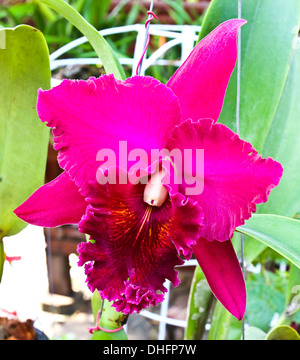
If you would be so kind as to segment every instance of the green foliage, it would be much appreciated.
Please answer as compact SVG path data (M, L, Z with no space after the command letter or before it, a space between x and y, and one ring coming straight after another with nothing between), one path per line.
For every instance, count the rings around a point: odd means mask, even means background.
M204 275L199 266L197 266L195 270L193 279L190 290L189 299L189 305L187 319L187 326L185 330L185 338L188 340L199 340L203 337L205 330L205 326L207 322L210 312L212 306L214 301L214 297L204 276Z
M271 156L282 163L284 170L283 176L278 187L272 190L268 202L258 207L258 212L263 213L271 213L294 217L298 210L300 197L298 184L300 180L299 164L299 134L300 130L299 125L299 114L300 110L298 96L300 89L300 46L295 46L289 72L275 116L271 126L263 148L263 154L266 156ZM248 261L253 261L266 247L263 243L260 244L248 238L245 245L245 253Z
M82 33L61 15L50 8L39 0L24 0L24 2L13 5L6 6L0 5L0 26L11 27L24 23L28 23L39 29L44 35L48 44L51 53L60 47L80 37ZM98 30L139 23L143 23L147 17L146 13L148 9L144 7L142 3L135 1L129 11L127 7L129 0L120 1L115 7L111 7L111 0L67 0L66 3L71 5L91 26ZM123 58L131 57L136 38L136 32L122 34L110 35L105 38L116 55ZM171 1L169 0L163 0L170 8L169 14L175 24L188 24L201 25L203 16L199 17L195 14L192 20L190 15L184 9L182 5L182 0ZM166 83L171 76L176 71L176 66L153 66L147 70L147 75L150 75ZM89 43L85 43L69 51L64 57L96 57L97 55L93 47ZM176 47L169 50L165 57L171 60L177 60L180 56L180 48ZM154 35L151 39L151 44L148 50L149 57L153 49L157 49L159 44L159 38ZM124 66L127 77L131 75L131 69ZM156 23L154 19L152 23Z
M299 293L300 289L300 270L297 266L291 265L289 271L289 280L288 287L286 293L286 297L285 306L288 310L286 313L287 316L293 316L300 308L300 306L299 295L296 294ZM300 318L300 312L299 314L299 320Z
M1 6L0 19L0 24L5 27L10 27L18 25L22 23L31 23L42 31L46 38L51 50L53 46L62 45L79 36L80 32L74 28L72 24L68 24L63 17L42 3L38 0L28 0L16 4ZM112 0L71 0L65 2L73 7L77 11L83 15L84 17L90 24L98 29L104 28L108 9Z
M2 85L0 89L0 199L0 223L1 237L15 234L27 225L13 214L13 210L28 198L34 190L43 184L44 178L49 136L49 131L39 120L36 110L37 89L42 88L47 90L50 86L50 73L48 49L42 33L31 27L25 25L12 29L2 29L0 32L5 32L5 48L0 49L0 76Z
M92 309L94 320L95 323L97 320L98 311L100 310L102 301L99 291L95 290L92 296L91 303Z
M237 228L238 231L255 239L270 247L295 265L300 268L300 221L293 219L276 215L269 214L265 215L261 214L254 214L250 219L245 222L245 225Z
M299 208L298 182L300 181L299 164L299 117L299 100L298 102L300 67L300 48L296 45L297 33L296 29L300 21L300 3L296 0L289 2L288 6L282 7L282 1L263 0L259 2L242 1L242 16L249 22L242 28L241 74L240 134L243 139L251 142L264 156L271 156L276 160L280 161L284 169L284 175L278 187L272 191L268 202L257 207L259 213L272 213L292 217ZM238 0L213 0L205 17L200 36L202 38L222 22L237 17ZM219 121L236 131L236 125L237 74L235 70L231 78L226 95L223 109ZM251 262L266 249L266 245L245 237L245 258Z
M267 334L258 328L250 326L247 330L246 328L245 336L245 340L265 340Z
M242 323L240 322L234 317L222 306L220 302L217 302L213 312L210 326L211 325L210 329L208 333L208 340L239 340L241 337L241 329Z
M240 136L251 143L266 157L271 156L283 164L284 174L279 187L272 191L268 203L258 206L259 215L255 215L237 230L245 234L245 259L251 263L260 257L264 269L265 259L260 255L267 249L272 249L272 258L283 257L296 266L300 268L300 222L289 218L294 216L299 208L298 184L300 180L299 165L299 120L300 50L296 43L297 35L296 29L300 21L300 2L293 0L283 7L280 0L263 0L258 2L250 1L242 1L242 17L249 22L241 29L241 92L240 115ZM281 314L280 321L290 323L292 318L288 312L291 299L291 289L300 278L293 273L300 270L291 266L289 285L284 277L263 270L263 275L251 275L247 280L247 311L251 324L260 328L258 337L267 336L261 330L269 331L270 322L275 313ZM213 0L206 14L200 35L200 40L221 23L238 16L238 0ZM217 302L212 319L211 328L208 335L209 339L241 339L241 325ZM236 131L237 77L237 69L235 69L230 81L219 121ZM235 247L239 252L239 238L237 232L234 241ZM266 214L275 214L283 216L264 215ZM253 332L252 327L247 334Z
M283 165L284 171L281 181L278 187L273 190L267 203L261 205L258 210L262 213L272 213L287 216L294 217L299 208L300 198L300 189L298 185L300 180L300 159L299 155L300 151L300 144L299 140L300 128L300 123L299 119L300 109L299 95L300 91L300 43L293 42L295 46L287 79L272 123L263 147L263 155L273 157Z
M261 273L257 274L249 274L247 281L247 321L253 326L267 332L269 331L271 322L275 314L280 314L284 311L285 299L285 293L288 283L287 274L278 271L274 273L263 269Z
M169 5L171 9L170 14L171 12L172 17L175 21L176 24L182 25L186 23L187 24L193 24L193 22L191 18L188 13L184 11L182 4L182 0L165 0L163 1Z
M42 31L48 43L51 52L57 48L79 37L80 33L72 24L68 24L62 16L46 6L41 4L39 0L24 0L23 2L12 5L0 5L0 27L13 27L23 23L29 23ZM143 13L146 19L147 9L138 1L134 3L129 12L126 7L130 0L121 1L113 8L111 8L112 0L69 0L64 2L69 4L84 17L89 24L99 30L119 26L136 24L138 19ZM181 0L172 1L168 0L164 0L170 7L171 10L169 14L173 20L175 24L201 24L202 18L196 18L192 20L189 14L183 9ZM119 39L125 40L125 35L119 35Z
M272 329L272 321L278 317L277 325L290 325L292 321L300 322L300 314L295 312L291 316L287 317L285 315L280 317L281 314L285 314L288 308L285 296L289 297L289 303L295 295L291 290L290 283L294 284L293 276L291 272L279 271L268 271L263 267L261 273L252 273L248 275L246 280L247 294L247 306L246 323L251 325L245 336L246 339L253 335L252 333L253 329L265 338L266 334ZM208 334L208 340L237 340L241 339L242 333L242 323L235 318L218 302L217 303L211 321L211 327Z
M257 328L253 327L247 328L246 333L245 340L296 340L300 340L300 337L298 333L292 328L288 326L278 326L270 331L268 334Z
M0 94L0 238L1 250L0 261L1 275L5 256L2 241L3 237L13 235L22 230L27 224L21 220L13 213L14 209L27 199L44 181L49 135L49 130L39 121L36 109L37 90L41 87L47 90L50 86L50 70L48 49L42 33L27 25L23 25L13 29L0 29L1 44L0 49L0 77L1 81Z
M282 7L282 0L264 0L260 1L242 1L242 17L249 22L241 29L241 36L242 51L240 121L240 134L242 138L250 142L258 151L262 151L263 145L275 115L287 76L294 48L295 33L293 29L300 23L300 4L298 0L291 0L288 5ZM237 17L238 5L238 0L213 0L206 15L200 35L201 39L216 27L223 21ZM237 75L236 70L230 81L225 100L224 106L219 121L230 127L231 129L236 130L236 123Z
M72 24L78 28L81 32L87 38L89 42L93 47L95 51L102 63L105 69L108 74L113 73L116 79L125 80L125 73L116 56L108 44L96 29L92 26L73 8L62 0L39 0L44 4L48 5L62 15Z

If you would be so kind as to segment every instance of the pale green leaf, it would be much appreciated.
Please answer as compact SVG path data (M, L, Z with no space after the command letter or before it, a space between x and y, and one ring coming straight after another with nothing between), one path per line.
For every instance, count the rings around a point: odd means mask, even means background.
M13 29L0 29L0 38L5 39L4 46L0 47L0 77L1 81L0 94L0 237L9 236L17 233L27 225L12 212L39 187L44 183L49 136L49 129L39 120L36 109L37 93L39 88L48 89L50 85L50 70L48 49L42 33L34 28L24 24Z
M245 340L265 340L267 334L258 328L252 326L252 327L247 328L245 331Z

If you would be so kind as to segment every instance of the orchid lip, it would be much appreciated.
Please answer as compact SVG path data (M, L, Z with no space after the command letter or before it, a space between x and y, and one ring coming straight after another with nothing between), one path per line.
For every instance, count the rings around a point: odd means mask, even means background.
M160 170L153 174L148 182L145 187L144 192L143 198L144 202L151 206L161 207L167 199L168 197L168 192L166 188L164 186L161 181L165 174L165 170Z

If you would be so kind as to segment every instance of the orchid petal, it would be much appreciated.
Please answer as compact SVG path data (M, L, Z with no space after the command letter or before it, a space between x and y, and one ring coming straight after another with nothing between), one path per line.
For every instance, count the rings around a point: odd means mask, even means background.
M78 248L79 256L79 265L85 265L85 269L89 288L93 291L97 288L101 293L102 297L114 302L116 309L125 313L137 312L149 305L155 305L163 300L166 289L163 284L167 278L176 286L180 283L174 267L183 263L177 252L190 256L191 248L199 237L199 223L203 217L199 206L191 201L184 202L181 194L173 195L173 202L169 197L161 207L150 206L143 201L144 184L114 184L100 185L96 182L92 182L82 191L86 191L86 199L89 203L86 214L78 225L81 232L89 234L95 242L81 243Z
M237 53L237 35L239 28L247 21L234 19L224 22L203 39L199 42L188 58L180 68L176 71L167 84L179 99L182 113L182 121L186 120L190 118L196 121L202 118L211 118L217 121L222 108L225 95L229 80L236 63Z
M222 242L215 241L210 242L201 237L193 249L196 258L205 276L212 291L216 297L231 314L239 320L243 318L245 312L246 302L246 291L245 284L241 268L232 244L230 240Z
M17 216L26 222L35 225L45 227L54 227L66 224L77 224L84 213L87 205L83 196L79 194L79 189L71 179L67 173L64 172L52 181L44 185L37 190L21 205L14 211Z
M228 128L221 124L216 124L210 119L203 119L197 122L187 121L174 129L167 145L169 149L177 148L183 152L187 149L198 150L202 149L204 157L198 160L196 155L184 159L185 172L183 176L182 183L179 187L180 192L198 202L203 211L204 221L200 231L202 237L210 241L216 240L223 241L232 238L235 228L243 224L245 220L250 218L252 212L256 212L256 204L266 202L271 189L278 185L283 171L281 164L270 158L263 159L250 144L242 140ZM191 175L196 171L196 177ZM194 193L189 195L190 191Z
M58 86L50 90L39 92L37 108L41 120L53 128L54 142L54 148L59 151L58 160L61 167L67 171L79 187L90 180L95 180L99 161L95 160L100 149L107 149L115 154L117 159L123 154L135 149L143 149L148 156L151 149L159 149L164 148L169 134L174 126L180 122L180 109L178 100L171 90L154 78L137 76L130 78L123 82L115 80L114 75L104 75L99 78L91 78L87 81L65 80ZM120 165L127 168L127 158L120 164L113 164L116 166ZM126 149L119 150L120 142L124 142Z

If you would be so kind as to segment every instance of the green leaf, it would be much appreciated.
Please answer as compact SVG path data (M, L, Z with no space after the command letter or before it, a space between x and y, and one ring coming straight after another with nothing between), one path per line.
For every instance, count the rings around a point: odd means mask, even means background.
M250 236L271 248L280 254L300 269L300 221L289 218L276 215L266 214L254 214L250 219L246 221L244 225L236 229L237 231Z
M296 29L300 21L300 4L298 0L291 0L283 9L281 0L269 0L249 1L243 0L242 5L242 17L249 22L241 29L242 38L241 76L240 131L241 138L251 142L257 150L265 156L271 156L282 162L286 174L283 178L279 189L272 190L270 200L267 204L258 207L258 213L273 213L291 217L299 200L298 192L299 161L298 154L299 102L297 97L300 91L295 87L300 85L298 78L295 74L299 65L294 64L296 56L290 68L295 48ZM224 21L238 17L238 0L213 0L210 5L205 17L200 35L200 40ZM236 132L237 73L235 69L229 83L222 112L218 120ZM257 241L248 236L244 236L244 249L246 261L251 262L264 250L270 245L270 241L260 241L263 232L256 237ZM216 336L218 331L222 333L221 337L226 338L222 324L230 324L229 314L224 313L212 329L217 329L212 337ZM276 241L272 248L286 252L283 243L287 238L275 237ZM293 258L292 249L288 254ZM256 233L248 231L248 235ZM295 192L290 190L297 188Z
M36 109L37 92L39 88L48 89L50 85L50 70L48 49L42 33L33 27L22 25L12 29L0 29L0 37L3 41L0 45L0 77L1 81L0 94L0 238L16 234L27 225L12 212L39 187L44 183L45 171L49 137L49 130L39 120Z
M257 213L272 213L292 217L299 206L300 191L297 185L300 180L299 165L299 103L298 99L299 89L299 50L294 54L300 19L300 1L292 0L283 8L281 0L262 0L258 1L242 1L242 17L249 22L241 30L242 37L241 80L240 133L242 138L252 143L265 157L271 156L276 160L281 162L284 168L284 174L279 186L271 192L268 203L257 206ZM238 16L238 0L212 0L204 20L200 35L201 39L222 22ZM236 131L237 74L235 70L231 78L226 95L223 109L219 121ZM266 249L266 245L245 236L245 257L248 262L253 261L262 251Z
M246 280L247 294L247 301L246 324L250 323L252 328L253 327L257 328L266 333L270 330L270 324L276 313L279 314L283 311L285 304L285 293L287 286L288 279L279 271L274 273L269 271L264 270L258 274L254 273L249 273ZM211 328L209 332L209 340L237 340L241 339L242 333L242 323L235 318L218 302L212 317L211 324ZM245 337L247 340L247 333L245 333ZM290 318L289 326L292 320Z
M291 315L300 310L299 294L298 294L300 290L300 269L297 267L291 264L289 271L289 280L287 289L286 294L286 302L284 306L289 307L287 315Z
M88 40L91 45L94 49L102 63L105 69L108 74L113 73L116 79L125 80L125 75L124 70L121 65L118 59L109 45L106 41L94 27L90 24L73 8L63 0L41 0L39 1L47 5L56 11L60 14L77 28Z
M245 340L265 340L267 334L260 329L256 327L251 326L245 330Z
M36 0L36 5L40 12L43 16L46 19L51 23L55 22L57 20L57 16L58 16L54 11L45 5L37 1Z
M93 293L91 300L91 304L94 320L95 323L97 319L97 317L98 311L100 310L102 301L100 294L98 290L95 290Z
M272 213L292 217L295 215L299 208L300 202L300 188L298 185L300 181L300 143L299 139L300 131L300 120L299 122L300 106L299 96L300 90L300 45L295 50L295 51L286 83L280 101L279 105L263 148L263 155L272 157L281 163L284 169L283 176L278 187L272 190L267 203L260 205L259 209L260 213Z
M300 47L298 46L295 51L285 86L273 121L269 132L263 147L263 156L268 156L272 157L281 163L284 169L282 178L278 186L272 190L266 203L258 205L258 213L269 213L293 217L299 208L300 196L300 188L298 184L300 181L300 173L298 169L300 168L300 144L299 140L300 128L299 116L300 110L299 94L300 90ZM245 242L245 254L247 261L251 262L267 247L263 244L248 238Z
M290 325L293 321L297 322L296 317L297 313L300 309L299 295L300 287L300 269L292 264L290 264L290 268L288 273L289 275L289 280L286 289L285 308L278 320L276 325Z
M197 266L195 270L193 279L190 290L189 301L188 313L187 318L187 326L185 330L185 338L188 340L201 340L203 336L208 317L209 316L211 307L215 298L214 297L206 280L205 279L204 275L199 266Z
M249 22L242 27L241 50L241 91L240 114L240 134L243 139L250 142L261 153L264 143L275 115L288 73L293 51L294 40L296 35L294 29L300 23L300 2L296 0L291 0L283 6L282 0L262 0L258 1L242 1L242 17ZM222 22L238 16L238 0L213 0L206 14L200 34L200 40ZM220 116L219 121L230 127L232 130L236 131L236 115L237 79L235 71L230 81L226 95L223 109Z
M212 317L211 322L211 327L208 334L208 340L240 340L241 334L242 322L238 320L227 311L219 301L217 301Z
M266 340L300 340L300 337L298 333L292 328L284 325L285 326L279 326L275 328L268 333L266 337Z

